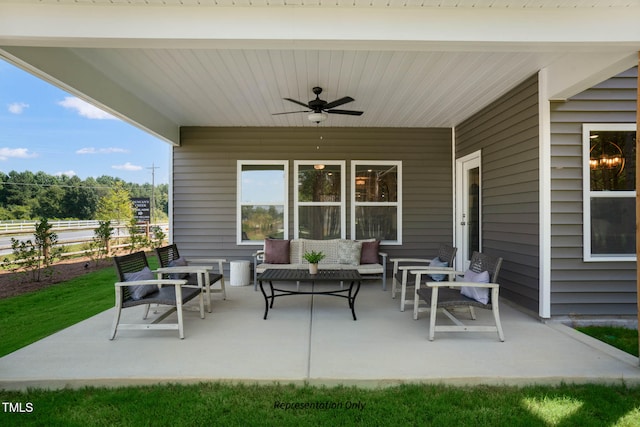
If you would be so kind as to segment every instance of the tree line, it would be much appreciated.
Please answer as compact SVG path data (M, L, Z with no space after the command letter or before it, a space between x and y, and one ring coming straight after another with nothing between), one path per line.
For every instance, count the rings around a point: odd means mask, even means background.
M168 217L168 184L157 185L153 189L151 184L128 183L119 178L104 175L97 178L90 177L82 180L76 176L62 176L49 175L42 171L34 173L30 171L18 172L12 171L7 174L0 172L0 220L33 220L41 218L56 219L75 219L79 220L98 219L113 219L111 218L99 218L101 200L113 195L114 191L126 193L130 197L148 197L153 200L153 217L158 221L165 221Z

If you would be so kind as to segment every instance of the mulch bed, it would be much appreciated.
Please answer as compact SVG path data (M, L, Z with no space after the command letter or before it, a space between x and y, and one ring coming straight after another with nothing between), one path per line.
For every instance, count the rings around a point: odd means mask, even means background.
M53 267L53 275L50 277L45 277L40 281L35 281L31 280L31 273L12 273L6 270L0 270L0 299L16 296L31 292L51 286L85 274L111 265L110 259L101 261L98 267L89 257L80 257L78 258L67 259L56 262Z

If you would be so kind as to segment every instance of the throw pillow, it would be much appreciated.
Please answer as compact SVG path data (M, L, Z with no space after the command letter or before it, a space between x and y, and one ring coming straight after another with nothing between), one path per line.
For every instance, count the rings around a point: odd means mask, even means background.
M135 285L133 286L129 286L129 291L132 299L139 300L146 296L158 290L158 287L155 285ZM124 274L125 281L151 280L155 279L154 275L148 267L146 267L141 270L137 272L129 273Z
M359 265L361 256L362 246L362 242L351 240L340 240L337 247L338 253L338 261L340 264L355 265Z
M288 264L290 261L290 252L289 254L290 240L274 239L265 239L265 257L264 262L270 264Z
M363 241L362 244L360 264L377 264L379 261L379 254L378 256L379 251L380 241L377 240L373 241Z
M461 294L477 301L483 304L488 304L489 300L489 289L487 288L468 287L462 286L461 289ZM468 269L463 276L463 280L467 282L484 283L489 283L489 273L485 271L478 273L474 272Z
M169 262L168 267L175 267L186 266L188 265L187 261L184 257L180 257L178 258L173 260ZM189 277L189 273L173 273L169 275L171 279L185 279Z
M434 257L430 262L429 266L432 267L436 268L441 267L448 267L448 262L440 260L440 258L438 257ZM428 275L435 281L443 281L447 275L443 274L431 274L433 275Z

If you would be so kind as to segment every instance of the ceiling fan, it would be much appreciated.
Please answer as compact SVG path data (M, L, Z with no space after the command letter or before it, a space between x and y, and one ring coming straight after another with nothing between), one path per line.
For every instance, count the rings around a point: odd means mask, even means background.
M326 114L337 114L359 116L364 112L360 111L336 109L334 108L353 101L355 100L350 97L344 97L331 102L328 102L319 98L319 96L323 90L321 87L314 87L312 90L316 97L316 98L305 103L289 98L282 98L286 100L307 108L307 110L305 110L277 113L271 115L278 115L305 112L309 113L308 118L311 122L319 123L325 120L329 116Z

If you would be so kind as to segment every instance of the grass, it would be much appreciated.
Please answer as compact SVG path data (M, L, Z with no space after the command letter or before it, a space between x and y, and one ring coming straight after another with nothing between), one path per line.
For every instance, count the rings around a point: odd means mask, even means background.
M111 265L100 270L86 274L77 278L30 293L0 300L0 357L10 353L34 342L95 315L114 306L114 290L113 285L116 280L115 270ZM157 268L157 260L153 257L148 257L151 268Z
M137 387L48 390L34 389L23 392L0 390L0 422L4 425L90 426L187 425L267 426L416 425L479 426L640 426L640 386L610 385L576 385L516 387L497 386L455 387L440 385L406 385L376 389L279 385L235 385L216 383L204 383L195 385L169 384ZM32 293L0 301L0 355L4 355L113 306L113 285L116 271L110 266L69 281ZM579 329L637 356L637 331L619 328L589 328ZM152 268L158 266L155 258L149 257Z
M586 327L577 327L576 329L581 332L588 335L635 356L639 356L638 330L619 327L607 326L590 326Z
M323 387L280 385L232 385L217 383L205 383L196 385L166 385L118 388L90 388L71 390L14 392L0 391L0 400L33 409L29 412L2 414L6 425L19 426L39 425L56 426L190 426L213 425L236 426L344 426L360 425L428 426L640 426L640 389L623 386L586 385L536 386L518 388L501 386L455 387L440 385L405 385L387 388L367 389L352 387Z

